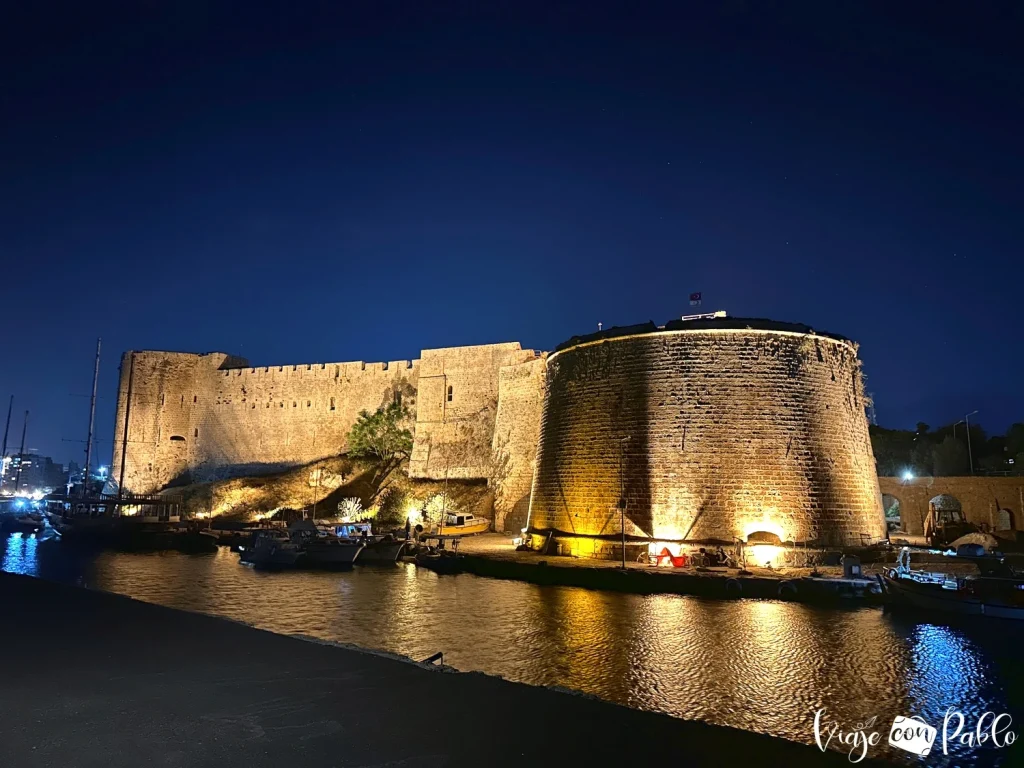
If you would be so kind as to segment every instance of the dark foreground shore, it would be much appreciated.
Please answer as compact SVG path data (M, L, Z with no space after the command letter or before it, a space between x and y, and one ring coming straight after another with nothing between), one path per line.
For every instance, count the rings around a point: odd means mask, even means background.
M300 766L594 765L629 764L728 765L750 760L759 765L844 765L847 757L769 737L630 709L576 695L517 684L475 673L446 673L391 658L273 634L223 620L20 576L0 573L1 647L5 663L0 694L0 766L193 766L293 768Z

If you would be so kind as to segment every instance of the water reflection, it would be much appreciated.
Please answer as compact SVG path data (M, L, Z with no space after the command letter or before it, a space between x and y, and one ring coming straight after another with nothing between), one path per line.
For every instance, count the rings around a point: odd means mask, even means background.
M38 562L36 549L38 545L38 540L35 535L24 535L20 533L13 533L8 536L5 543L3 560L0 569L6 572L36 576L38 575Z
M357 568L345 573L264 573L240 566L236 555L223 548L213 555L149 554L102 554L93 559L71 556L58 542L11 535L4 543L3 569L105 589L163 605L225 616L276 632L305 635L385 650L420 659L443 650L446 662L462 670L478 670L531 684L564 686L635 707L812 742L814 712L824 706L831 721L851 725L875 716L885 741L894 716L918 714L938 727L947 706L960 708L971 723L983 711L1021 713L1022 671L1018 662L1020 629L1003 625L948 627L890 616L877 609L826 610L782 602L715 601L673 596L636 596L568 588L550 588L467 576L445 577L408 565ZM948 758L959 764L984 764L994 753L963 751ZM928 764L942 765L941 755L934 754Z

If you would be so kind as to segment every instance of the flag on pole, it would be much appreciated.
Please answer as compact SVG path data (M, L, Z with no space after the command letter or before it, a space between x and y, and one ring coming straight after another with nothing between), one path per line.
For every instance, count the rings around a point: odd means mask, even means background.
M702 292L695 292L690 294L689 300L690 302L690 306L700 306L702 302Z

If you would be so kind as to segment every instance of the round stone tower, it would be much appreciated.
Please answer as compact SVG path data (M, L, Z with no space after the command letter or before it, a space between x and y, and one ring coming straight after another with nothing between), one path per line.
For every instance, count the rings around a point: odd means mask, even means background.
M886 531L866 415L861 371L856 345L843 337L819 333L806 326L754 319L720 318L618 328L565 342L550 357L529 523L532 535L564 539L578 555L611 556L621 534L619 500L625 501L625 531L632 541L697 542L773 541L826 546L869 544L885 538Z

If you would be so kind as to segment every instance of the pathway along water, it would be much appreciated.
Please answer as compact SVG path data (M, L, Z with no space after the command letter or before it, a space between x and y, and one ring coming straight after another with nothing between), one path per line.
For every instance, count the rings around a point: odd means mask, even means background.
M476 670L535 685L560 685L630 706L813 743L815 711L824 706L827 718L848 729L874 716L886 742L889 725L896 715L916 715L939 725L948 706L962 711L971 723L984 711L1011 712L1018 732L1024 725L1024 669L1020 661L1024 630L1006 624L951 626L894 616L874 608L834 610L776 601L722 601L680 596L639 596L565 587L544 587L467 575L443 576L402 563L389 567L359 567L345 573L264 573L240 566L237 555L224 548L211 555L104 553L92 558L70 552L58 542L14 535L0 540L1 570L103 589L171 607L224 616L279 633L305 635L399 653L419 660L443 650L446 663L462 670ZM988 765L1024 747L994 751L962 750L949 758L962 765ZM490 724L513 732L530 727L529 712L520 722ZM181 652L203 654L202 637ZM486 712L487 702L480 702L473 711ZM942 765L933 753L927 765Z

